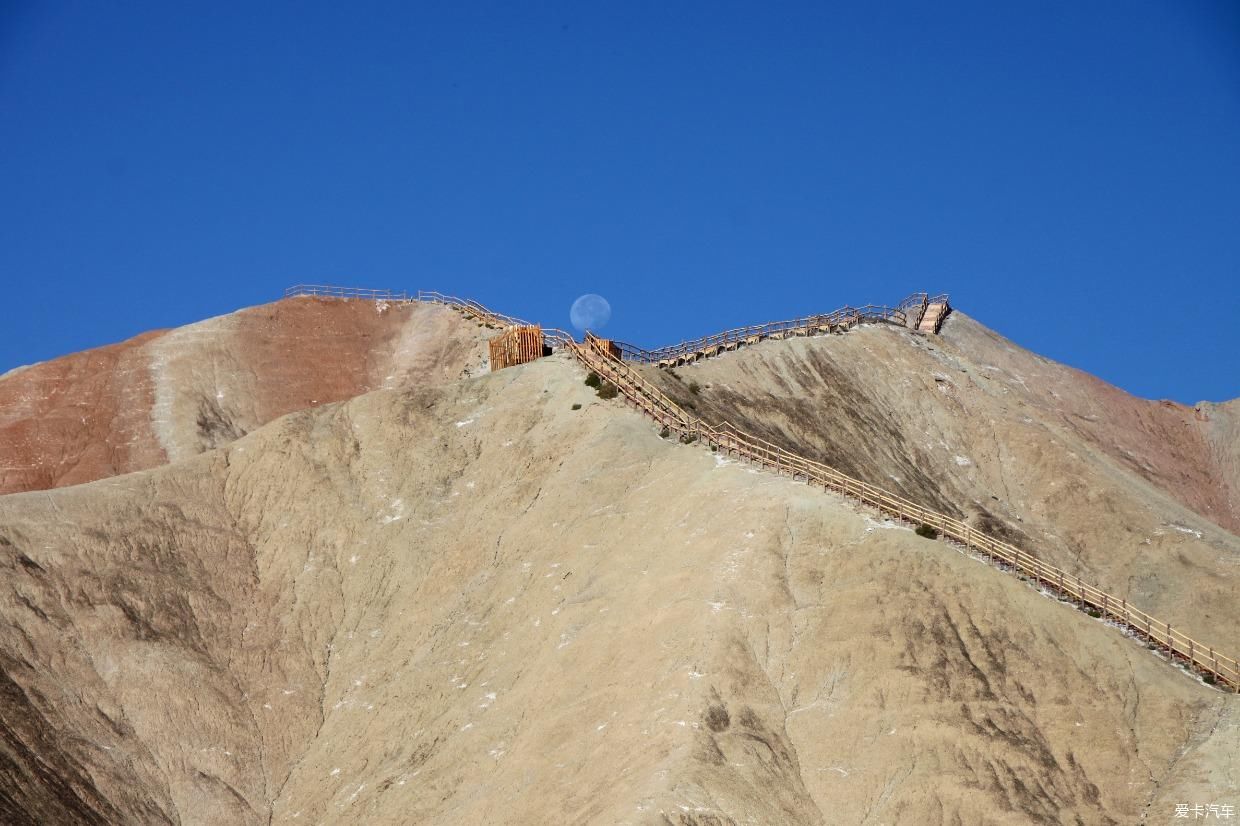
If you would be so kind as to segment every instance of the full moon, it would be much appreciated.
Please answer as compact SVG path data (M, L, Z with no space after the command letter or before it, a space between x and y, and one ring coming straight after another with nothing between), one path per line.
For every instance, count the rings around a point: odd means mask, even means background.
M570 319L573 326L579 331L592 330L597 331L606 325L611 315L611 308L606 299L596 294L585 294L575 300L570 310Z

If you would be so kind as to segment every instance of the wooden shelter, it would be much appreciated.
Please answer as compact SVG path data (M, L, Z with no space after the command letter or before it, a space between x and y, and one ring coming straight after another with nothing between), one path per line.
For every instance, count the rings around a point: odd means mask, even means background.
M542 330L540 325L509 326L502 332L489 340L490 368L494 371L532 361L545 355L547 351Z

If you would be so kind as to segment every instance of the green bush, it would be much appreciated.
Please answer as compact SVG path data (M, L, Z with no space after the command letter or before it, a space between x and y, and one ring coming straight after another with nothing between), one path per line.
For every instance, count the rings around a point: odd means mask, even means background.
M1208 685L1215 685L1217 681L1216 676L1212 673L1207 673L1202 676L1203 681Z
M1102 612L1096 608L1090 608L1086 611L1088 615L1093 618L1102 618Z
M695 381L691 381L688 386L688 388L692 394L696 395L700 393L701 387L699 383Z
M915 533L919 536L930 539L937 539L940 531L932 526L923 523L915 529Z
M584 381L585 385L595 388L600 388L602 381L601 377L595 371L590 371Z
M605 381L598 387L597 394L601 399L610 399L615 398L618 394L618 389L614 384Z
M660 430L660 437L666 439L670 437L671 433L669 427L665 426Z
M574 403L571 408L572 410L577 411L575 410L580 410L582 406L580 403Z

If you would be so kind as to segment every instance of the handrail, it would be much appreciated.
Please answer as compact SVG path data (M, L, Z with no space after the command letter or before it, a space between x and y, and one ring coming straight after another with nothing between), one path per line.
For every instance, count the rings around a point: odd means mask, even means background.
M828 332L866 322L882 322L908 326L908 309L919 307L918 324L927 304L927 293L914 293L895 307L869 304L859 307L845 306L828 313L735 328L673 345L652 349L648 349L624 342L616 342L624 360L671 366L690 355L708 356L716 354L721 349L735 349L729 345L739 346L753 344L768 338L806 335L818 332Z
M379 289L346 287L334 285L300 284L287 288L284 292L284 297L309 296L317 296L343 298L360 298L374 300L383 300L406 301L410 299L405 291L396 292L388 289Z
M512 326L532 326L530 322L514 317L495 312L474 301L447 295L434 291L423 291L419 290L413 300L431 303L438 303L459 308L467 314L484 323L501 327Z
M284 290L285 298L305 295L340 298L358 298L412 302L436 303L457 308L469 316L489 326L505 327L514 326L533 326L530 322L493 311L478 302L433 291L420 290L411 296L405 291L396 292L384 289L356 288L328 285L297 284ZM557 328L545 328L543 332L545 341L555 348L559 348L574 340L570 333Z
M911 523L930 525L950 540L984 554L991 563L1055 591L1060 599L1069 599L1081 609L1144 637L1148 646L1166 651L1172 659L1213 677L1214 683L1240 690L1240 662L1176 630L1171 625L1129 605L1126 598L1118 598L1006 542L1000 541L957 519L922 506L899 495L854 478L827 465L795 454L773 443L747 434L729 422L713 425L690 415L601 343L599 338L587 333L583 344L572 343L571 350L579 360L617 386L627 399L685 441L700 440L725 453L849 496L892 516Z
M712 424L691 415L627 364L633 361L662 363L689 353L779 335L811 333L814 327L829 329L874 319L907 325L909 311L917 307L916 328L930 305L949 303L947 294L914 293L894 308L877 305L841 308L831 313L734 329L658 350L647 350L621 342L610 342L622 353L619 357L590 332L580 344L563 329L544 329L544 341L557 348L567 348L579 361L615 385L625 398L686 442L702 440L712 448L850 497L896 518L933 527L949 540L984 554L992 564L1055 591L1059 598L1144 638L1148 646L1166 651L1172 659L1213 677L1214 683L1240 690L1240 662L1207 646L1114 596L1010 544L991 537L964 522L922 506L899 495L854 478L826 464L800 456L772 442L750 435L728 421ZM430 291L420 291L412 296L400 291L301 284L285 289L285 296L317 296L427 302L449 305L490 326L531 326L526 321L491 311L480 303Z

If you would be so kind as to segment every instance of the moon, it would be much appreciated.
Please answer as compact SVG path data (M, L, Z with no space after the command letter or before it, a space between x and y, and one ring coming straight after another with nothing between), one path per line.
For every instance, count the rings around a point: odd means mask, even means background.
M607 300L598 294L585 294L575 300L570 310L570 319L573 327L580 331L591 330L597 331L607 324L611 315L611 307Z

